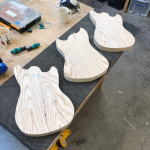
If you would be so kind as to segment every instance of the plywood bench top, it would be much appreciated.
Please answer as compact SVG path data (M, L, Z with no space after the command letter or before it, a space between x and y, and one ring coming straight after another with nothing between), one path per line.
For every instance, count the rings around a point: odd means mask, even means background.
M9 46L4 46L0 43L0 56L3 60L3 61L8 67L8 71L4 74L0 76L0 85L4 83L7 80L13 75L13 70L16 65L20 65L22 67L24 66L30 61L34 58L63 34L74 25L88 14L93 8L90 7L82 3L80 3L81 7L80 10L84 13L77 13L74 15L74 19L70 18L67 24L60 24L57 12L57 2L54 0L45 0L43 1L33 1L26 3L28 6L42 13L42 22L48 22L52 23L52 26L48 28L44 29L33 29L33 33L28 33L27 31L22 34L21 34L14 30L10 30L10 32L12 36L12 44L8 45ZM37 42L41 45L39 48L34 50L27 53L22 54L18 56L14 55L11 54L11 50L15 48L26 46L29 46ZM5 0L0 0L1 3ZM49 8L50 9L45 9L45 8Z

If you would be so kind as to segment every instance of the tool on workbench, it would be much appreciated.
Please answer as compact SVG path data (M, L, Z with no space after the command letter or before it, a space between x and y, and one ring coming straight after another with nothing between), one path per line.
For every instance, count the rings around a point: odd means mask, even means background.
M23 52L30 51L40 46L40 44L38 43L36 43L34 44L29 47L23 46L25 47L16 48L11 51L12 54L19 54L19 55L23 53Z
M3 61L0 57L0 75L4 74L8 69L8 68L4 62L3 64Z
M16 54L20 53L25 50L26 50L26 49L25 45L24 47L16 48L11 51L12 54Z
M29 34L30 33L31 33L33 29L37 28L41 29L45 29L51 26L52 24L48 22L41 22L41 18L39 19L38 17L36 21L35 27L31 28L27 30ZM49 25L45 27L44 24L49 24ZM40 24L37 24L37 21L40 21Z
M12 28L16 30L21 33L22 33L28 29L36 23L37 21L40 21L41 17L41 13L15 0L8 0L1 3L0 4L0 25L1 25L8 28L8 29ZM38 20L37 19L38 17Z
M26 48L26 50L18 54L19 55L23 53L28 51L28 52L34 49L35 49L41 45L38 43L36 43L31 46Z
M60 3L60 7L64 6L67 7L73 8L75 11L71 13L73 14L79 11L80 7L79 0L61 0Z

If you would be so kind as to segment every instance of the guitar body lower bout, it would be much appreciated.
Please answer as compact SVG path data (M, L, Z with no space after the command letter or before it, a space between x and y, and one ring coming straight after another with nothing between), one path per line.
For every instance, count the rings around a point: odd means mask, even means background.
M14 67L14 72L21 89L20 94L16 108L15 117L16 123L21 131L25 134L29 136L37 136L35 137L48 135L59 131L62 130L68 126L72 122L74 115L74 107L70 99L63 93L62 92L59 87L59 77L57 69L55 67L51 67L50 71L46 72L41 72L40 68L36 67L32 67L27 70L24 69L19 66Z

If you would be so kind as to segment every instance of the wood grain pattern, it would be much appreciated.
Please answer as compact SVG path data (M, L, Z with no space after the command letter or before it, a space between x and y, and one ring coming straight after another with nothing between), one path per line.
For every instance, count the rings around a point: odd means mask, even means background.
M123 21L120 15L117 14L115 17L108 16L110 15L106 13L101 13L99 14L94 11L91 11L90 14L90 18L93 23L96 27L94 35L94 42L97 47L102 50L111 52L115 52L126 51L130 49L131 49L135 42L135 40L132 34L123 27Z
M70 99L64 94L63 94L58 85L59 85L59 77L57 69L55 67L51 67L50 71L46 72L41 72L40 68L36 67L32 67L27 70L24 69L17 65L14 69L14 73L17 80L21 88L20 94L16 108L15 119L18 126L21 131L25 134L29 136L42 136L54 133L64 129L65 128L70 124L73 119L74 115L74 107Z
M96 50L90 45L89 40L88 34L82 27L79 32L71 34L66 41L64 41L57 39L56 42L56 46L58 51L62 54L65 59L64 71L64 75L67 80L74 82L86 82L94 80L100 77L105 74L108 68L109 64L106 58Z

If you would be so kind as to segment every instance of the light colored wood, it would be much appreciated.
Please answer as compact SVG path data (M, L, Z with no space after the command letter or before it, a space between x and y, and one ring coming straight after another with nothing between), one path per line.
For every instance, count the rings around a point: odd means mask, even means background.
M62 130L67 127L71 122L73 120L74 114L74 107L70 99L64 94L62 92L59 87L59 77L57 69L55 67L51 67L50 71L46 72L41 72L40 68L36 67L30 67L27 71L19 66L19 65L14 68L14 73L17 80L20 86L21 90L20 94L16 108L15 119L18 126L21 131L25 134L29 136L43 136L57 132Z
M123 10L123 13L127 12L126 11L130 0L126 0Z
M62 54L65 59L64 70L64 75L67 80L74 82L86 82L94 80L100 77L105 74L108 68L109 64L106 58L91 46L89 42L89 39L87 31L82 28L81 28L79 32L71 34L66 41L64 41L57 39L56 42L56 46L58 51Z
M73 15L74 18L70 17L67 24L63 24L59 23L59 19L57 11L57 1L55 0L33 0L26 3L24 4L26 4L30 7L42 13L42 22L48 22L52 23L52 26L48 28L44 29L33 29L32 33L25 32L21 34L14 30L10 30L10 32L12 36L12 42L10 45L6 46L0 44L0 56L8 67L8 71L3 75L0 76L0 85L2 84L14 74L13 70L16 65L20 65L22 67L25 65L40 53L51 44L58 38L73 26L89 13L93 8L90 7L82 3L80 3L81 7L80 10L82 11ZM29 46L35 43L40 43L40 47L34 50L27 53L24 53L18 56L14 55L11 54L11 50L15 48L26 46ZM1 3L5 0L0 0ZM47 26L46 24L43 25Z
M106 75L104 75L101 80L100 84L98 85L97 89L100 90L104 82Z
M115 17L108 16L110 15L106 13L101 13L99 14L94 11L91 11L90 14L90 18L93 23L96 27L94 35L94 42L97 47L102 50L111 52L115 52L126 51L130 49L131 49L135 42L135 40L132 34L123 27L123 21L120 15L117 14Z

